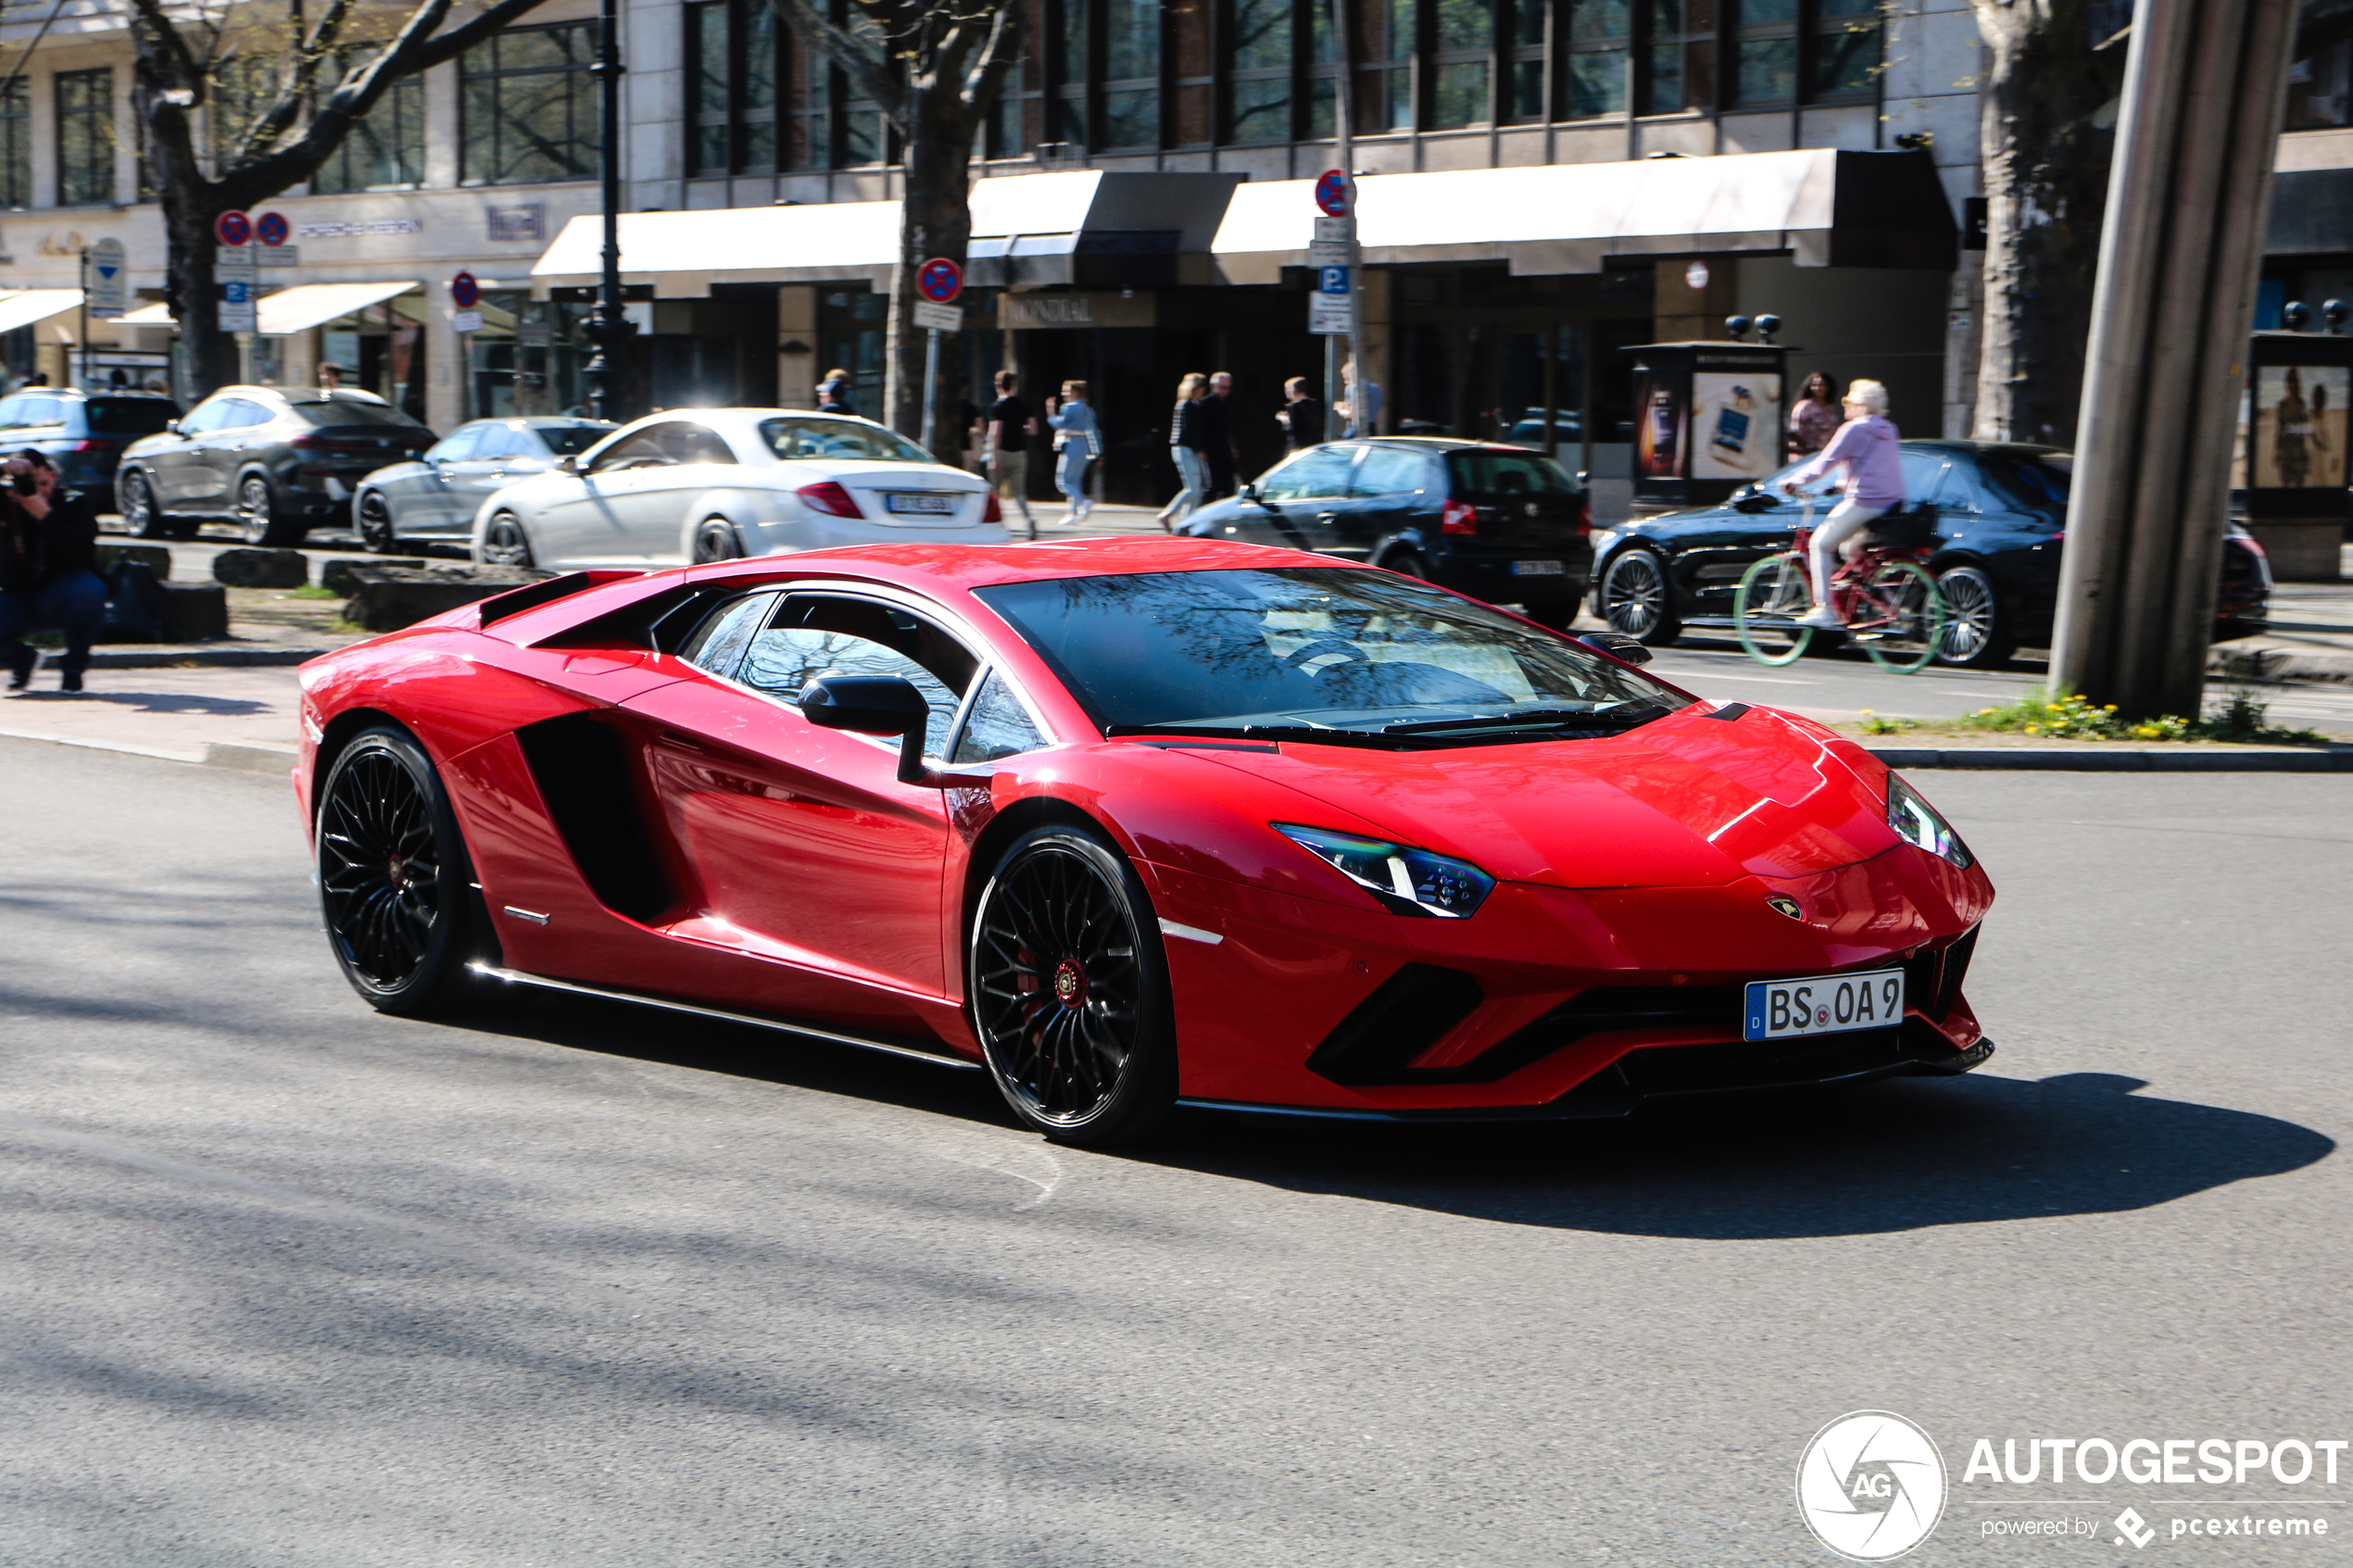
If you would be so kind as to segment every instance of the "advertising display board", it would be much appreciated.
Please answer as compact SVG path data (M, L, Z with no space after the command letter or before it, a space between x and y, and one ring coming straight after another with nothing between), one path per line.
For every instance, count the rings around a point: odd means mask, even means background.
M1690 342L1630 347L1635 431L1633 461L1636 500L1668 505L1705 504L1727 498L1743 485L1766 478L1783 466L1785 349L1780 345L1722 342Z
M2353 513L2347 488L2353 470L2348 464L2348 406L2353 404L2353 338L2330 332L2259 332L2251 337L2232 469L2232 490L2243 503L2247 526L2265 546L2274 577L2285 581L2336 581L2340 573L2339 548Z

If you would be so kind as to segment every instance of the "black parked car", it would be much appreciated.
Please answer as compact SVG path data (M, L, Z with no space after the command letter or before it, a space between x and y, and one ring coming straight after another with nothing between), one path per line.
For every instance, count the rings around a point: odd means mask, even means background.
M2043 445L1912 439L1900 445L1908 508L1929 512L1937 544L1928 564L1943 588L1951 620L1938 659L1948 665L1984 667L2001 665L2019 646L2047 646L2055 614L2072 454ZM1804 499L1782 495L1778 475L1720 505L1640 520L1598 536L1592 608L1614 628L1653 646L1670 646L1687 626L1730 630L1734 590L1752 560L1786 548L1804 514ZM2245 635L2267 625L2271 576L2259 545L2234 524L2226 537L2216 638ZM1815 486L1813 520L1819 524L1836 500L1833 482Z
M1214 501L1193 514L1182 531L1190 534L1322 552L1365 560L1492 602L1522 605L1532 621L1564 629L1573 621L1585 590L1592 564L1587 498L1572 477L1552 458L1523 447L1444 438L1377 437L1325 444L1295 452L1234 497Z
M31 446L48 455L62 485L85 492L99 511L113 511L116 470L126 447L136 439L164 430L181 410L170 397L138 392L34 387L0 397L0 452L14 453Z
M140 537L189 537L205 518L233 519L251 544L277 546L296 545L314 527L349 527L354 496L362 479L380 468L414 458L434 442L430 429L365 391L224 387L158 434L138 441L124 454L117 489L125 524Z

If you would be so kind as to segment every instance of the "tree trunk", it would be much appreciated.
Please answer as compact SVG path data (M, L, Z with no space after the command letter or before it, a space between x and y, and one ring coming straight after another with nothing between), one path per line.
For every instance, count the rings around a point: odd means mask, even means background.
M167 295L184 353L184 374L198 397L240 379L242 370L235 334L220 330L214 224L220 212L171 192L168 185L162 203L168 250Z
M903 168L904 186L899 266L887 340L886 421L904 435L920 440L923 427L924 372L928 332L913 323L914 278L924 260L943 257L963 267L967 262L971 226L969 201L971 153L979 113L964 101L953 82L937 78L911 86ZM946 367L963 361L943 341L941 385L934 390L934 435L941 445L955 416L954 377Z
M2125 52L2121 43L2092 37L2095 0L1974 0L1978 28L1993 59L1980 132L1988 211L1982 329L1974 433L1978 439L2073 445L2085 363L2085 349Z

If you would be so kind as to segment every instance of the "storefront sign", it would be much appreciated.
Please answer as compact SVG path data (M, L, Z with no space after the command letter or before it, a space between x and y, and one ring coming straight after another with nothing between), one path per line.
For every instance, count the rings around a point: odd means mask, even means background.
M485 209L487 238L492 243L524 242L539 242L545 239L545 204L532 203L509 206L490 207Z
M1003 294L999 299L999 326L1010 330L1153 327L1156 323L1155 295L1139 291L1132 293Z
M301 238L319 239L420 233L422 223L413 218L361 221L334 222L300 225L296 232Z

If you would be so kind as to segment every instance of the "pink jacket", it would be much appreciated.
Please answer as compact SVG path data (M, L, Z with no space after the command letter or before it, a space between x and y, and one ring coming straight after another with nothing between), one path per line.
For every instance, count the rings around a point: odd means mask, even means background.
M1824 449L1787 482L1793 484L1805 484L1843 465L1843 498L1861 506L1887 508L1902 504L1906 499L1899 458L1899 433L1895 426L1882 416L1872 415L1843 424Z

